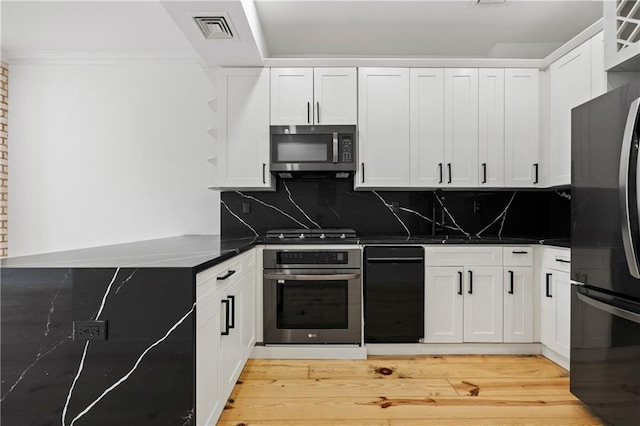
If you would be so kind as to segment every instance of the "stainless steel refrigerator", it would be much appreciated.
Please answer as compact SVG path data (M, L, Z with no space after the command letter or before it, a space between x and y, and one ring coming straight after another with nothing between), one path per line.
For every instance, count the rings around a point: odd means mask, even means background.
M572 110L571 277L572 281L570 382L571 392L586 404L591 411L607 423L615 425L640 425L640 193L640 178L638 156L640 140L640 80L609 92Z

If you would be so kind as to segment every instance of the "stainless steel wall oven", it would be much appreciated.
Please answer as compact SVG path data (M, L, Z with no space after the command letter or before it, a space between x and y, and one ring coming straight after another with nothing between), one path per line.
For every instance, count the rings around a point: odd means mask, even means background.
M298 249L266 249L263 256L264 278L263 282L264 344L361 344L362 316L361 249L311 249L302 247Z

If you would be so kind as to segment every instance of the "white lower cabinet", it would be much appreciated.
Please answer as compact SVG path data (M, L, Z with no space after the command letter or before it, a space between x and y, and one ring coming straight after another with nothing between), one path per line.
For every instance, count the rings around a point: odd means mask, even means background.
M224 406L224 399L220 397L219 374L218 368L219 362L221 315L220 317L221 298L219 297L211 301L206 306L198 307L196 313L196 370L197 374L196 381L196 415L197 425L211 425L215 423Z
M246 253L200 273L196 277L196 425L201 426L208 426L216 423L255 343L255 250Z
M570 355L570 331L571 309L571 282L568 272L545 268L542 275L541 302L541 343L547 347L568 359Z
M464 342L488 342L495 343L503 341L503 274L502 267L475 267L465 268L466 288L464 295Z
M426 284L425 291L425 342L434 343L458 343L463 341L463 281L464 267L427 267L425 273Z
M460 246L442 247L425 246L425 343L533 343L533 247Z
M430 343L495 342L502 342L503 328L502 321L503 307L502 247L435 247L426 246L425 251L425 342Z
M533 342L533 272L531 267L504 267L504 314L503 341L506 343L528 343Z

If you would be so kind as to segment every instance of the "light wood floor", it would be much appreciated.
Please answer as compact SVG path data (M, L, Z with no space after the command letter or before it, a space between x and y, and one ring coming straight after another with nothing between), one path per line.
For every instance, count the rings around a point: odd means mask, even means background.
M509 424L530 425L602 425L569 391L568 372L545 358L537 356L459 356L373 357L366 360L249 360L224 410L218 426L288 425L315 425L319 426L340 425L392 426L427 425L505 425Z

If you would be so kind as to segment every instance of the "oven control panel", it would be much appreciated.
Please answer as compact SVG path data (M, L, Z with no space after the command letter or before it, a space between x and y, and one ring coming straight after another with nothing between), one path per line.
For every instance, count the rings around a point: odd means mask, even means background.
M286 251L277 253L277 265L345 265L349 263L348 251L333 251L329 252L323 251Z

